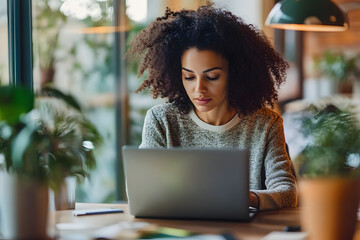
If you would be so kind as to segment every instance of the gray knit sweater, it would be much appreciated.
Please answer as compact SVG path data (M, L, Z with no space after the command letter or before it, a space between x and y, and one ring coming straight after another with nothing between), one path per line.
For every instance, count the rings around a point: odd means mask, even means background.
M271 110L266 108L261 109L249 115L237 115L230 121L224 125L218 126L211 125L204 122L198 118L194 111L185 115L181 114L173 104L162 104L154 107L149 110L146 115L142 136L142 142L139 148L174 147L195 147L218 148L228 147L245 148L249 149L250 153L250 189L258 195L260 201L259 210L275 209L285 207L293 207L297 205L297 187L295 178L290 169L291 164L286 151L282 119L278 114Z

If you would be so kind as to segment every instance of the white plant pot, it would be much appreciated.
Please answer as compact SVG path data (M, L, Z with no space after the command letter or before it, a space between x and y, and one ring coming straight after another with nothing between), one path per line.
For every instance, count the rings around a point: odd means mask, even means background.
M314 102L318 100L320 96L319 95L319 90L320 80L316 78L309 78L304 81L304 93L303 91L304 96L303 96L305 100L312 102Z
M21 179L17 176L0 171L0 238L11 239L46 239L47 233L48 205L48 186L35 181Z
M335 80L323 77L323 78L320 79L319 86L319 96L322 97L328 97L338 93L339 91L339 82Z

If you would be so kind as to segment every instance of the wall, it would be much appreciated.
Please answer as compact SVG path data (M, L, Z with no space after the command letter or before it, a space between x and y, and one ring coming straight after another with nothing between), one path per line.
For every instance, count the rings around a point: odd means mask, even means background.
M323 33L325 32L304 32L304 69L306 78L318 77L318 73L314 70L314 63L313 58L319 55L323 52L329 49L337 51L343 51L347 54L353 55L356 54L360 54L360 9L349 12L349 30L345 32ZM336 0L334 2L339 3L354 2L349 0Z

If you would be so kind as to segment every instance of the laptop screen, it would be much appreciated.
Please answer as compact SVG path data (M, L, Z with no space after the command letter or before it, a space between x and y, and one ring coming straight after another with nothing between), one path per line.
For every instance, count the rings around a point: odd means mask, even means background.
M247 220L249 220L249 154L247 150L231 149L199 149L177 148L139 149L135 147L124 146L123 151L123 156L127 190L130 212L133 216L140 217L177 218L200 219Z

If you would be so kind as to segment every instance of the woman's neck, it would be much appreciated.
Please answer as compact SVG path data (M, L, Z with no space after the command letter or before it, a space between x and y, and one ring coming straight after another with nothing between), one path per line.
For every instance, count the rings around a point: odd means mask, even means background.
M222 110L213 110L206 112L202 112L198 111L195 107L195 112L198 117L203 121L209 124L217 126L223 125L229 122L235 115L236 114L236 110L232 108L221 111Z

